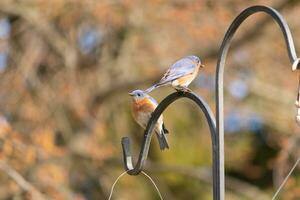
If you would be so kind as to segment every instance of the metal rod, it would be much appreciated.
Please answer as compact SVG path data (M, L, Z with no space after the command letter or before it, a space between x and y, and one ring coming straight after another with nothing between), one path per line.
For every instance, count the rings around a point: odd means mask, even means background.
M130 142L128 137L122 138L122 143L124 163L125 171L129 170L127 173L131 175L137 175L141 172L147 158L149 150L153 129L158 119L164 110L176 100L182 98L186 98L190 99L196 103L200 107L204 114L208 123L211 135L213 167L212 171L213 177L213 193L214 199L218 199L219 194L220 176L219 171L220 173L220 157L218 143L219 143L218 138L216 134L216 130L215 119L213 113L208 105L202 98L191 92L175 92L166 97L157 107L153 113L149 121L145 131L140 152L139 157L135 165L134 166L130 148Z
M224 79L224 70L226 58L231 41L233 36L238 28L246 18L255 13L260 12L264 12L270 15L277 22L280 27L284 37L286 44L290 61L293 65L292 70L299 69L299 60L296 53L292 36L288 26L286 22L279 12L274 9L270 7L264 6L253 6L246 9L239 14L232 23L228 29L224 37L219 53L216 72L216 109L217 129L217 133L219 138L219 142L220 166L220 170L219 174L221 175L220 180L221 180L219 188L220 188L220 195L218 199L224 200L224 194L225 196L224 187L224 126Z

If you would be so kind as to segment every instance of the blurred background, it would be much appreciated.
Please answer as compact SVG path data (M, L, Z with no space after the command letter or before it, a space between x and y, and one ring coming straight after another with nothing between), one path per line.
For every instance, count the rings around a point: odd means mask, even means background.
M181 57L192 54L200 56L206 66L190 87L204 98L215 112L214 87L217 53L226 30L234 18L246 7L257 4L269 5L279 10L288 22L295 41L296 49L300 50L300 30L299 26L300 0L225 0L219 1L207 0L141 1L91 0L87 1L73 0L30 0L26 1L10 0L0 0L0 195L0 199L8 200L31 199L75 199L80 200L107 199L111 186L118 175L124 171L120 141L121 137L129 136L132 142L134 157L138 154L144 131L134 122L130 112L131 100L127 93L136 88L145 89L159 79L168 66ZM292 73L282 34L277 24L264 14L257 14L246 20L237 33L228 56L225 72L225 144L226 200L270 199L288 171L300 155L300 142L299 129L295 122L295 102L298 84L298 72ZM179 200L184 199L207 200L212 199L211 174L211 144L208 126L201 111L190 101L183 99L173 104L164 113L165 123L169 131L170 150L161 153L154 139L145 171L153 177L165 199ZM149 180L142 176L124 176L116 186L113 199L125 200L134 199L150 200L159 198ZM286 184L278 199L300 199L300 166ZM159 101L175 90L168 88L162 88L151 93Z

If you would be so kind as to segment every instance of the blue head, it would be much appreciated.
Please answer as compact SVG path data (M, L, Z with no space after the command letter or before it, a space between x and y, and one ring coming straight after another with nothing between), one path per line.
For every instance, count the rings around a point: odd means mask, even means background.
M198 65L200 65L200 67L204 67L204 66L202 63L201 65L201 61L199 57L194 55L190 55L190 56L185 57L191 60Z
M129 95L132 96L135 101L143 100L145 97L148 97L148 94L142 90L135 90L131 92L130 91Z

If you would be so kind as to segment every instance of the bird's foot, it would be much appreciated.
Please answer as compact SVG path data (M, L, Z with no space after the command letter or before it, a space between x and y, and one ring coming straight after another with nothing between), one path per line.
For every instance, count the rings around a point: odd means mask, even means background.
M183 86L175 88L177 92L181 92L185 93L187 92L191 92L193 91L188 88L189 87L184 87Z

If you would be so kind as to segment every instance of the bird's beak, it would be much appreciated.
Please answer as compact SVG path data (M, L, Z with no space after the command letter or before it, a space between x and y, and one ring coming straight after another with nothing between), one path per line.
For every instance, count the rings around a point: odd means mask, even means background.
M204 68L205 66L206 65L200 64L200 68Z
M127 94L131 95L129 96L134 96L134 94L132 92Z

